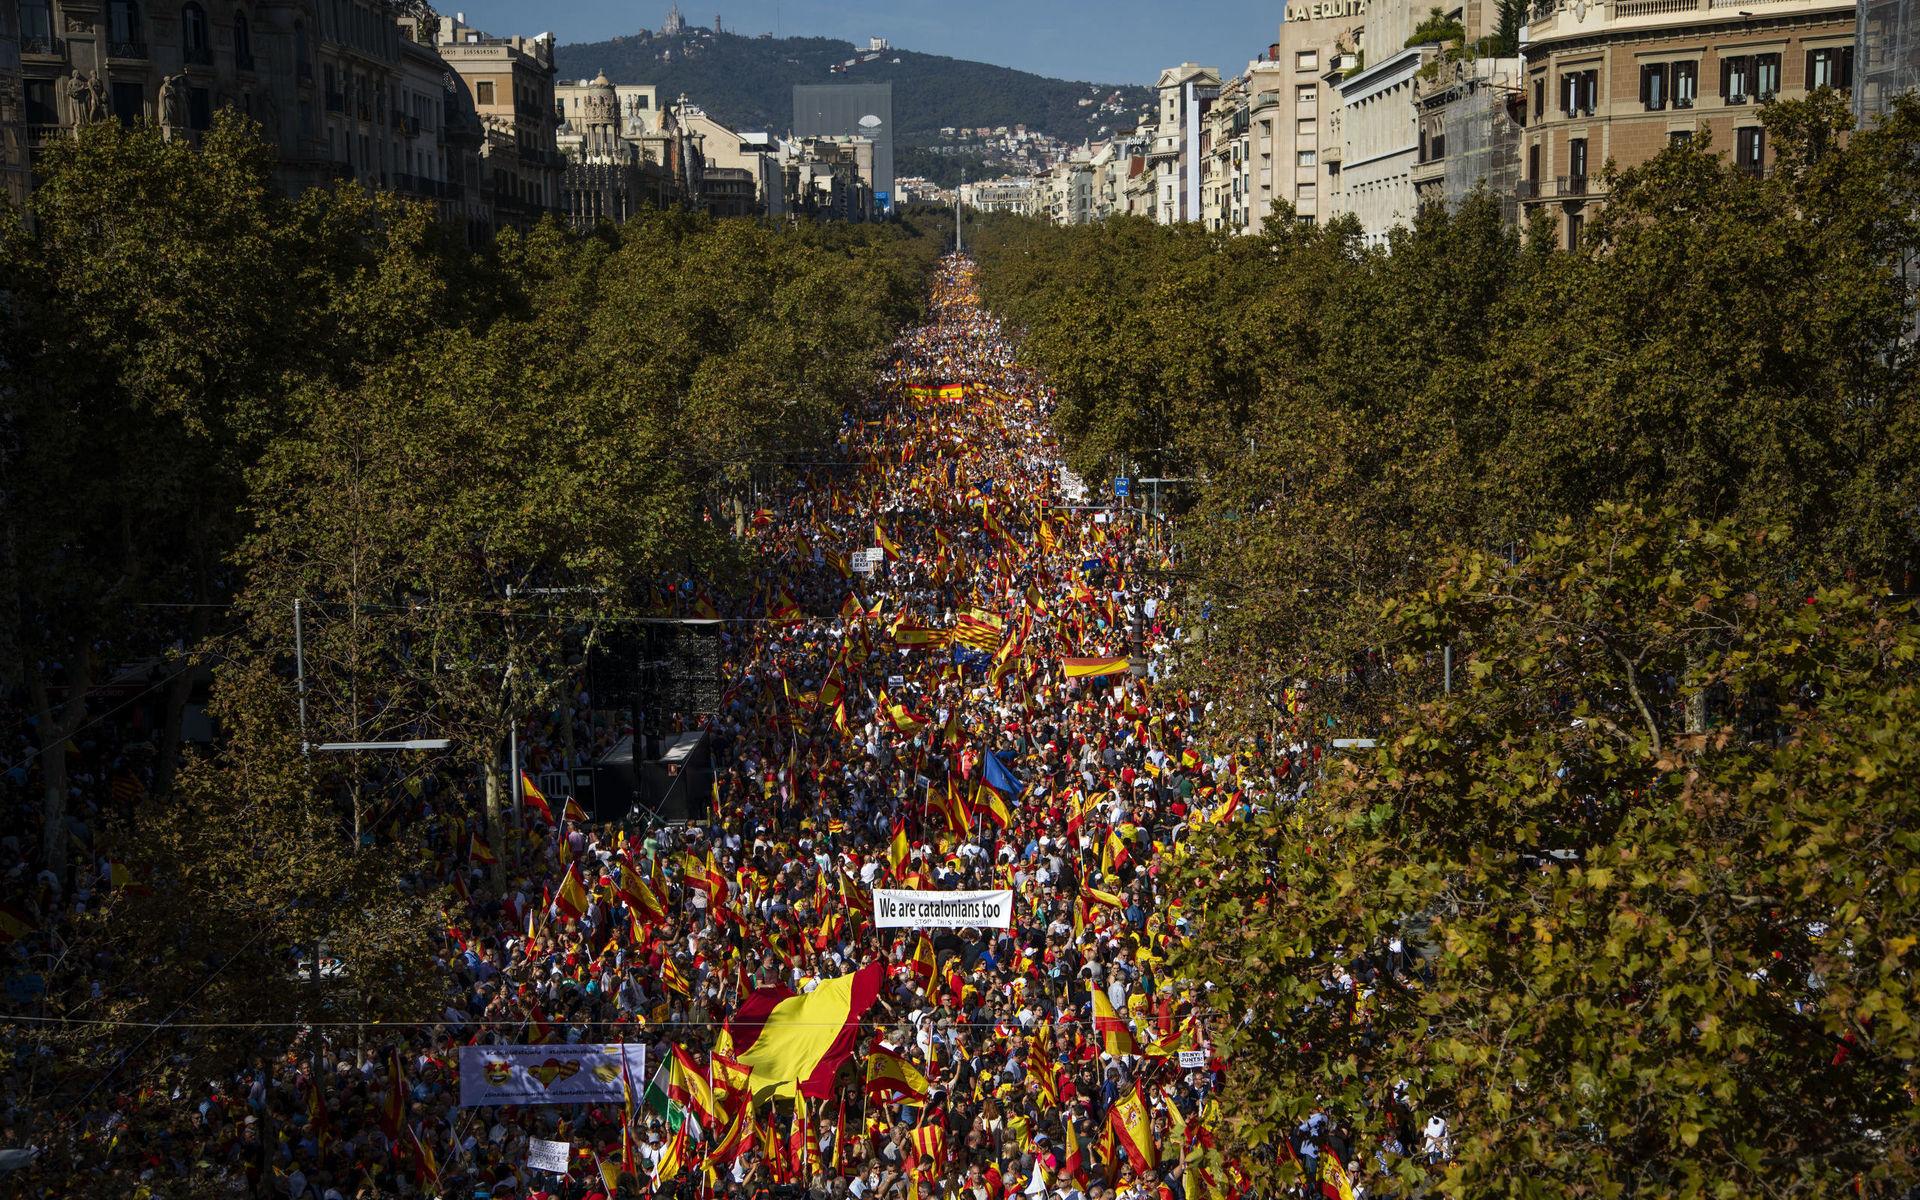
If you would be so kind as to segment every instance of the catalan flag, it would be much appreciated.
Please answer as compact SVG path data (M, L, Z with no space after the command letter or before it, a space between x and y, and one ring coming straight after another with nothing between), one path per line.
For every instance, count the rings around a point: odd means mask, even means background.
M1005 637L1004 621L998 616L978 610L971 610L957 617L952 634L952 642L988 653L998 651Z

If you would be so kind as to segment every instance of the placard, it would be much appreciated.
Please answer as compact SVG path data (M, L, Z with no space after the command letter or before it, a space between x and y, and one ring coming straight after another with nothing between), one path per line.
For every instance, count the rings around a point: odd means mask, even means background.
M530 1168L558 1174L564 1176L568 1175L572 1143L552 1141L530 1137L527 1164Z
M624 1094L622 1072L637 1091L645 1086L645 1045L640 1043L616 1043L612 1044L478 1045L460 1047L460 1106L465 1107L493 1105L564 1104L623 1100Z
M1206 1050L1180 1050L1178 1054L1178 1067L1183 1070L1203 1069L1207 1066L1208 1056Z
M874 574L882 560L883 552L877 554L872 550L854 550L850 557L850 566L852 571L858 574Z
M979 891L920 891L877 888L873 890L875 923L877 928L983 928L1006 929L1011 927L1014 895L1010 889Z

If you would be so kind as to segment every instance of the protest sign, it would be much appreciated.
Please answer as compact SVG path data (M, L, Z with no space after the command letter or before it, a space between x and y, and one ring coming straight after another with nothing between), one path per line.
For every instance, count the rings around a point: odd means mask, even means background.
M980 891L917 891L875 888L873 893L875 922L877 928L1011 928L1013 893L1008 889Z

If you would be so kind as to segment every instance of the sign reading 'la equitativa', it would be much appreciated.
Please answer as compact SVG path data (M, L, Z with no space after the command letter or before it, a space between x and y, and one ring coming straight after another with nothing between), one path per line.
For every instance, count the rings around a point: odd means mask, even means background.
M1367 9L1367 0L1323 0L1323 2L1308 4L1293 4L1287 6L1285 19L1289 22L1308 21L1363 16Z

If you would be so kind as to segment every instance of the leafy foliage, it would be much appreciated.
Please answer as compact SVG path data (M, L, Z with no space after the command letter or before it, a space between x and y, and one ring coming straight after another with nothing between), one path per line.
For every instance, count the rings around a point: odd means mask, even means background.
M1764 111L1781 166L1757 180L1697 141L1609 179L1609 200L1576 253L1506 228L1491 197L1421 215L1384 250L1363 249L1351 222L1305 228L1283 213L1248 239L1124 221L1062 231L1012 219L982 222L975 237L990 303L1027 332L1022 351L1059 386L1058 435L1083 478L1133 472L1193 479L1174 493L1189 610L1208 614L1180 666L1222 744L1291 751L1325 775L1212 836L1183 869L1199 934L1183 972L1222 983L1235 1016L1229 1110L1245 1114L1239 1136L1284 1175L1276 1140L1318 1109L1367 1136L1418 1149L1409 1106L1448 1115L1456 1135L1441 1189L1450 1195L1820 1195L1910 1176L1915 1142L1914 821L1895 798L1913 716L1915 620L1884 595L1911 592L1920 552L1912 279L1899 268L1920 250L1920 100L1854 134L1842 100L1824 92ZM1333 738L1377 739L1377 754L1326 758ZM1400 1158L1406 1195L1433 1183ZM1385 970L1394 936L1408 948L1407 970Z

